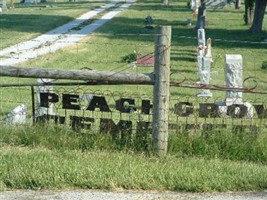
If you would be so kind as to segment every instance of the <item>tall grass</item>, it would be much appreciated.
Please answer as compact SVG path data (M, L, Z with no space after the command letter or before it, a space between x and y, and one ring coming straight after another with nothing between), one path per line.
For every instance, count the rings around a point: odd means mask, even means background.
M227 160L196 158L198 157L187 157L183 158L176 156L167 156L160 159L156 157L148 157L141 154L138 155L129 153L105 151L99 152L82 152L78 150L74 151L53 151L40 147L36 148L3 146L1 149L0 182L2 186L2 190L7 188L28 189L48 189L73 188L108 189L116 189L120 188L127 189L158 190L187 191L199 192L206 191L222 191L261 190L266 189L267 182L267 169L266 165L255 164L246 162L238 162Z
M221 129L223 130L209 131L209 133L195 134L191 134L191 135L186 132L179 134L171 134L169 141L169 153L179 154L185 156L203 156L208 158L212 158L227 159L238 161L246 161L259 162L267 165L267 137L266 133L257 134L253 133L237 133L230 130Z
M112 189L122 188L129 189L136 189L194 191L222 191L263 190L267 188L267 133L248 134L239 133L229 130L212 130L208 133L198 132L182 132L170 133L168 155L162 158L154 157L151 153L151 134L138 136L133 134L127 142L119 139L114 140L110 134L102 134L86 131L75 131L63 126L49 126L45 124L32 126L1 126L0 135L0 190L11 189L87 188ZM122 57L136 50L144 54L153 51L154 43L152 36L154 32L144 29L144 18L150 14L154 19L154 25L172 25L173 29L172 56L172 71L177 73L172 78L180 80L177 74L196 79L197 73L195 62L197 41L193 39L184 39L179 36L197 37L194 29L185 25L185 21L192 16L191 11L187 9L185 0L171 2L170 6L164 7L157 1L143 1L139 1L135 5L112 21L108 23L95 34L78 45L26 62L27 66L66 68L79 69L90 66L91 69L104 70L109 66L109 70L118 70L140 72L151 72L150 68L130 68L120 62ZM33 37L73 18L88 9L86 3L70 3L62 2L52 9L35 7L27 8L19 8L3 15L1 34L2 41L1 48L14 43L14 36L19 33L19 41ZM236 53L242 54L244 58L244 76L255 76L264 80L267 72L261 68L262 61L266 58L266 46L246 43L233 43L222 41L213 42L213 54L215 63L212 69L218 71L218 75L212 79L212 84L222 84L224 80L223 73L224 62L223 57L225 53L231 54ZM247 32L247 28L242 23L243 12L229 7L223 11L208 11L209 26L207 30L207 37L231 40L243 40L260 41L267 33L254 36ZM47 27L40 27L33 32L35 25L34 21L28 22L33 26L9 26L8 20L19 17L28 20L31 8L36 13L38 22L46 21ZM1 90L1 112L8 112L10 108L5 107L7 94L15 96L17 101L23 102L26 92L19 91L20 96L13 91ZM134 91L152 93L151 87L145 86L126 86L119 90L128 93ZM172 88L171 95L186 96L193 96L195 91L183 89ZM59 17L50 24L48 19L59 13ZM11 82L11 79L2 78L0 82ZM266 84L261 84L259 89L266 90ZM94 2L91 6L98 6L103 3ZM103 89L103 86L95 86L94 90ZM111 91L118 90L117 86L110 87ZM2 36L10 36L10 40L4 40ZM221 93L213 98L224 97Z
M142 135L128 135L126 140L119 137L115 139L109 134L105 134L93 133L90 131L77 132L64 126L45 126L35 125L37 126L21 127L6 127L2 128L0 136L0 141L2 145L21 146L26 146L32 148L41 147L54 151L76 150L80 151L109 150L114 151L121 150L138 152L142 152L148 155L151 155L151 134L145 133ZM175 133L170 133L169 138L169 143L168 152L172 155L178 155L183 157L188 156L194 156L210 158L216 158L237 161L246 161L267 164L267 137L266 133L251 134L247 133L236 133L230 130L221 129L207 133L200 131L196 133L183 132Z

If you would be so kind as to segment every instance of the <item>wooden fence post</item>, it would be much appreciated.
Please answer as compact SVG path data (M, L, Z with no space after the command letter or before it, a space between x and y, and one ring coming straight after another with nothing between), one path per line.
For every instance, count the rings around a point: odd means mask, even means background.
M155 43L155 57L154 70L155 78L153 102L153 113L152 144L154 153L159 156L163 156L167 154L168 136L168 122L169 100L170 73L170 58L171 36L171 26L161 26L157 28Z

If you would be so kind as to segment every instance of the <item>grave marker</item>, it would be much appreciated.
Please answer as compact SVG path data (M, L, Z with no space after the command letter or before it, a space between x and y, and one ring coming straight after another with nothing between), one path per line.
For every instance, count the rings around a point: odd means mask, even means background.
M207 49L206 44L205 30L203 29L198 29L198 45L197 58L198 72L200 80L199 83L201 84L208 85L210 81L210 75L212 59L211 52L211 39L209 38L207 42L208 44L208 48L210 49ZM201 89L200 93L197 94L198 97L212 97L212 94L209 89Z
M7 11L8 10L7 5L7 4L6 0L3 0L2 2L1 13L3 11Z
M36 91L37 97L37 112L36 117L38 117L44 115L55 115L54 111L53 110L53 105L51 102L48 107L49 108L43 107L41 105L41 100L40 93L53 93L54 91L53 86L45 85L41 86L37 86L37 93ZM36 80L38 84L42 84L49 83L53 81L53 79L44 79L40 78Z
M207 40L207 44L205 56L208 57L212 57L211 50L211 38L208 38Z
M243 92L239 91L228 90L227 92L226 90L226 95L225 102L217 102L216 104L219 106L220 114L227 115L238 118L241 118L245 116L249 118L252 118L254 113L253 106L249 102L243 101ZM237 54L236 55L232 55L226 54L225 57L225 78L226 86L230 88L243 88L243 60L241 55Z
M22 4L27 5L31 5L32 3L32 1L30 0L24 0L24 3Z
M198 55L200 56L204 56L205 54L206 43L205 40L206 40L205 37L205 30L203 29L198 29Z
M227 0L205 0L206 4L206 8L209 9L221 9L225 8L226 5L227 7Z
M225 57L225 79L226 85L227 87L236 88L242 88L243 86L243 77L242 56L240 55L232 55L226 54ZM230 91L226 91L226 104L241 103L243 102L242 98L243 96L242 92L236 91L232 91L228 90Z
M208 85L210 81L210 77L211 63L211 57L207 57L203 56L201 62L201 68L199 68L199 72L200 82L202 84ZM198 94L196 95L199 97L212 97L212 94L209 89L201 89L201 92Z
M198 7L200 6L200 0L191 0L191 10L193 10L193 14L197 15L198 11Z

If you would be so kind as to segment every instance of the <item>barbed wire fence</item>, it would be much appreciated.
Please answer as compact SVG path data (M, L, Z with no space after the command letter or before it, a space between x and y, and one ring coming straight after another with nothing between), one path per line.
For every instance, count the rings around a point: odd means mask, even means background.
M114 78L114 74L126 73L130 72L134 75L145 73L153 77L155 56L154 51L154 34L138 34L143 42L138 43L129 41L130 34L111 35L117 38L128 38L127 42L115 44L109 40L102 43L94 43L94 40L76 41L68 50L67 62L63 61L61 56L52 52L51 43L46 42L43 47L50 49L48 54L40 58L49 64L56 63L55 68L62 63L70 63L70 68L80 70L84 72L93 72L97 69L112 71L113 73L104 77L100 80L94 81L82 80L77 77L76 81L60 80L54 80L50 82L37 83L35 79L3 78L0 87L1 119L2 123L11 123L8 119L11 110L20 105L26 105L27 110L22 106L17 110L27 111L26 118L28 123L35 123L39 121L44 121L54 124L64 124L74 129L90 130L96 132L136 132L152 130L153 112L153 93L152 82L147 85L140 83L124 86L120 83L113 83L107 80L109 76ZM225 85L220 74L223 71L214 72L215 79L219 79L210 84L199 84L197 68L180 69L179 61L171 63L170 86L171 86L168 118L170 131L192 131L217 129L229 127L235 130L251 132L266 131L267 123L267 116L266 81L254 74L256 76L245 76L244 81L244 87L236 88L230 88ZM245 108L234 102L232 107L220 104L225 100L225 92L230 90L238 91L244 93L244 102L249 102L250 106ZM45 92L48 103L53 105L53 111L46 110L47 113L39 113L37 88L46 86L54 88L49 92ZM197 90L208 89L214 91L214 98L202 98L196 97ZM23 57L18 53L10 53L6 58L32 60L28 57ZM215 57L214 64L223 63L224 57ZM196 58L196 47L192 47L190 59ZM85 50L91 51L90 56L85 59ZM101 46L102 52L97 52L97 46ZM59 43L73 44L72 42L59 41ZM176 38L188 38L184 36L172 36ZM95 56L96 52L101 54L99 60L99 55ZM97 36L105 38L103 34ZM20 52L19 45L16 51ZM52 93L51 97L46 93ZM131 36L136 37L136 33ZM195 40L198 38L189 38ZM235 43L238 41L229 41Z

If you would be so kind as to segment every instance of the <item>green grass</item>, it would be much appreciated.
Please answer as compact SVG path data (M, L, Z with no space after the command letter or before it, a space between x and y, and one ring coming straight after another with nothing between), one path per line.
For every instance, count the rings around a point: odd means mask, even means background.
M40 147L32 149L32 148L4 146L1 150L1 189L61 189L65 188L104 189L115 189L160 190L185 191L197 192L210 191L236 191L261 190L266 189L266 173L267 169L266 165L257 164L246 162L237 162L228 160L208 159L194 157L180 158L176 156L167 156L161 159L154 157L150 157L128 153L107 151L95 152L67 151L51 151Z
M119 140L112 140L109 134L97 134L93 131L76 131L63 127L45 126L23 126L13 127L1 126L0 137L0 190L15 189L56 189L79 188L164 190L202 192L213 191L230 191L265 190L267 183L267 146L266 129L256 134L245 133L222 129L205 132L199 130L191 131L170 131L168 155L162 158L154 157L151 152L151 135L145 140L139 141L134 134L127 142ZM69 69L81 69L85 67L97 70L126 71L134 73L141 72L151 73L153 68L129 68L126 63L121 62L122 58L133 53L147 54L154 51L154 31L144 29L144 18L150 14L154 19L154 25L172 25L171 71L175 72L171 78L177 80L189 79L195 82L198 78L195 60L197 43L195 30L185 25L186 20L192 17L192 12L186 8L186 1L173 1L169 7L162 7L158 1L148 1L139 1L89 37L76 45L19 65L29 67ZM206 30L206 35L214 40L212 52L214 62L212 70L219 72L212 75L212 84L224 85L224 54L242 54L244 61L244 77L253 76L259 80L257 89L267 91L265 80L267 71L261 67L266 60L267 50L266 45L226 41L219 41L215 39L233 40L258 42L267 37L266 32L267 26L265 17L264 26L265 33L253 35L247 31L249 27L243 25L243 10L236 10L229 6L224 10L211 10L207 12L207 16L209 24ZM0 24L1 49L12 44L32 38L74 18L95 7L103 5L103 2L64 2L57 3L51 8L41 5L26 7L16 4L16 9L1 15ZM114 94L108 97L114 108L114 101L119 97L152 97L152 86L92 86L88 87L80 86L74 89L79 92L92 91L102 94ZM31 108L30 87L25 88L0 88L0 113L4 116L18 103L26 102ZM171 88L171 95L174 100L190 100L197 104L195 96L196 90L181 88ZM15 83L36 82L32 79L7 78L1 77L0 83ZM244 94L245 98L258 103L266 102L266 95ZM224 99L225 92L214 91L214 97L211 101ZM226 119L232 123L258 123L258 121L243 120L239 121ZM198 117L194 116L181 121L199 122ZM214 123L215 119L203 119L208 122ZM266 122L264 118L259 122L266 126ZM64 92L65 88L60 87L59 91ZM192 37L185 39L180 36ZM23 24L27 20L27 26Z
M125 189L148 190L163 190L199 192L222 191L253 191L266 189L267 155L267 139L266 134L253 135L241 134L233 134L229 132L204 134L190 134L178 133L169 137L169 152L167 156L161 158L153 156L151 149L150 135L148 139L147 148L140 149L138 140L133 136L131 144L126 144L119 139L115 140L108 134L93 134L89 132L78 132L62 127L45 126L13 127L2 127L0 138L0 156L1 160L0 169L0 190L13 189L57 189L76 188L105 189L114 190L120 188Z
M183 77L189 78L194 82L198 80L197 68L195 63L197 39L184 39L179 36L196 37L196 32L193 26L189 27L185 25L186 20L192 17L191 11L186 8L186 1L173 1L169 7L163 7L155 1L138 2L134 5L122 13L103 27L97 30L95 34L78 44L52 54L49 54L19 65L30 67L40 67L66 69L80 69L87 67L95 70L128 71L133 73L140 72L153 72L152 68L143 68L129 69L126 63L121 62L122 58L136 51L137 53L144 54L152 53L154 50L154 31L144 29L145 24L144 19L147 15L151 15L154 19L154 26L159 25L172 25L171 72L177 72L172 75L172 79L181 81ZM214 63L211 70L219 72L212 74L211 84L224 85L224 58L225 54L240 54L243 56L244 68L244 78L249 76L258 77L258 90L266 90L266 85L262 81L266 75L266 70L262 69L262 64L265 60L267 52L266 48L266 44L255 44L234 42L220 41L214 39L218 39L258 42L267 37L266 32L257 35L253 35L247 31L249 27L243 25L243 10L236 10L229 6L223 10L208 10L207 13L209 24L206 30L206 37L214 38L212 51ZM195 90L182 88L181 91L189 96L195 95ZM218 92L214 91L214 99L220 98L224 98L224 92ZM170 93L175 94L178 89L173 87ZM266 30L267 25L265 19L264 24L264 30ZM250 83L245 86L252 87L254 83ZM247 99L252 95L245 95ZM96 90L103 87L95 87ZM128 88L137 88L131 86ZM194 24L196 19L193 19Z
M35 37L50 30L70 21L78 17L84 13L89 11L106 3L102 1L93 1L73 2L58 0L60 1L55 2L52 0L47 0L49 2L35 5L34 4L27 6L19 3L19 0L15 0L15 9L9 9L8 12L2 12L1 14L0 25L1 29L0 34L0 49L4 48Z

